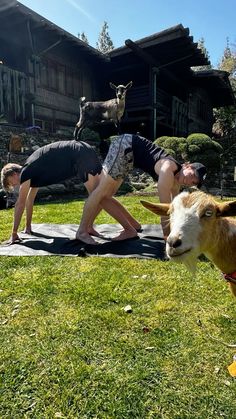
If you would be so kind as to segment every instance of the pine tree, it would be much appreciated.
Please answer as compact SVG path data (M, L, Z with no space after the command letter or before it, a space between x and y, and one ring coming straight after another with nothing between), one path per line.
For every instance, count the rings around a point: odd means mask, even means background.
M230 47L229 44L229 40L227 37L226 43L227 41L226 46L223 55L219 64L218 67L221 70L226 71L229 73L229 77L233 85L236 81L236 52L233 52ZM236 87L236 86L231 86L234 88Z
M209 61L210 61L210 58L209 53L206 48L205 45L205 40L203 37L199 39L198 43L198 47ZM191 68L195 71L201 71L208 70L212 69L212 68L211 64L208 65L198 66Z
M109 29L108 24L105 20L99 35L98 41L96 44L96 48L101 52L105 54L109 52L113 49L114 49L114 46L109 34L108 29Z
M84 32L84 31L80 33L78 33L78 38L84 42L89 45L89 42L87 37Z

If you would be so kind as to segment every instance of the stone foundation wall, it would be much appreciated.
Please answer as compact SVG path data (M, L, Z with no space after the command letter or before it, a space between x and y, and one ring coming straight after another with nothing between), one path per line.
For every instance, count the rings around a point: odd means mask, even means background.
M0 127L0 171L4 165L9 162L23 165L28 157L38 148L51 143L62 140L68 141L73 139L70 137L61 135L38 132L27 132L23 129L13 128ZM46 187L40 189L38 195L41 196L50 195L73 194L77 196L85 196L87 193L83 183L78 183L78 179L74 179L72 178L59 184ZM13 144L17 145L17 139L18 143L17 151L13 150L9 151L9 145ZM90 142L93 147L96 147L96 143Z

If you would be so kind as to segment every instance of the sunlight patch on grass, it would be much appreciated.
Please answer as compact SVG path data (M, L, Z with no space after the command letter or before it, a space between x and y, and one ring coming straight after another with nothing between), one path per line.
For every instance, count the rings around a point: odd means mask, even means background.
M158 313L162 313L172 311L176 311L174 310L178 309L178 306L177 302L169 300L159 300L156 302L155 309Z

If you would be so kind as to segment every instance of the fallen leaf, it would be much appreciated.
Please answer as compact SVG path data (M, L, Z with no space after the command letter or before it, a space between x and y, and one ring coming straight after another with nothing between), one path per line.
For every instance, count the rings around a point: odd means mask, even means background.
M144 326L142 330L143 330L144 333L149 333L150 331L149 327L145 326Z
M236 360L235 362L234 360L232 364L228 366L228 370L230 375L235 378L236 376Z

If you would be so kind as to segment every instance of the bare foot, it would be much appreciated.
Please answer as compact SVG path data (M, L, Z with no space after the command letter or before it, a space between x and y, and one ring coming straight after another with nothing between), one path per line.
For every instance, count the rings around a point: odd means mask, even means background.
M91 244L94 245L99 244L87 233L81 233L77 232L76 235L76 239L81 241L87 244Z
M89 235L91 235L97 237L98 237L102 238L103 236L92 227L91 228L90 227L88 231Z
M31 229L27 229L25 228L23 232L25 234L33 235L33 231Z
M140 231L142 229L142 225L136 221L134 222L130 222L131 227L135 229L136 231Z
M130 239L136 238L140 237L137 234L136 230L130 230L130 231L125 230L123 231L117 236L113 238L112 237L112 241L118 241Z

